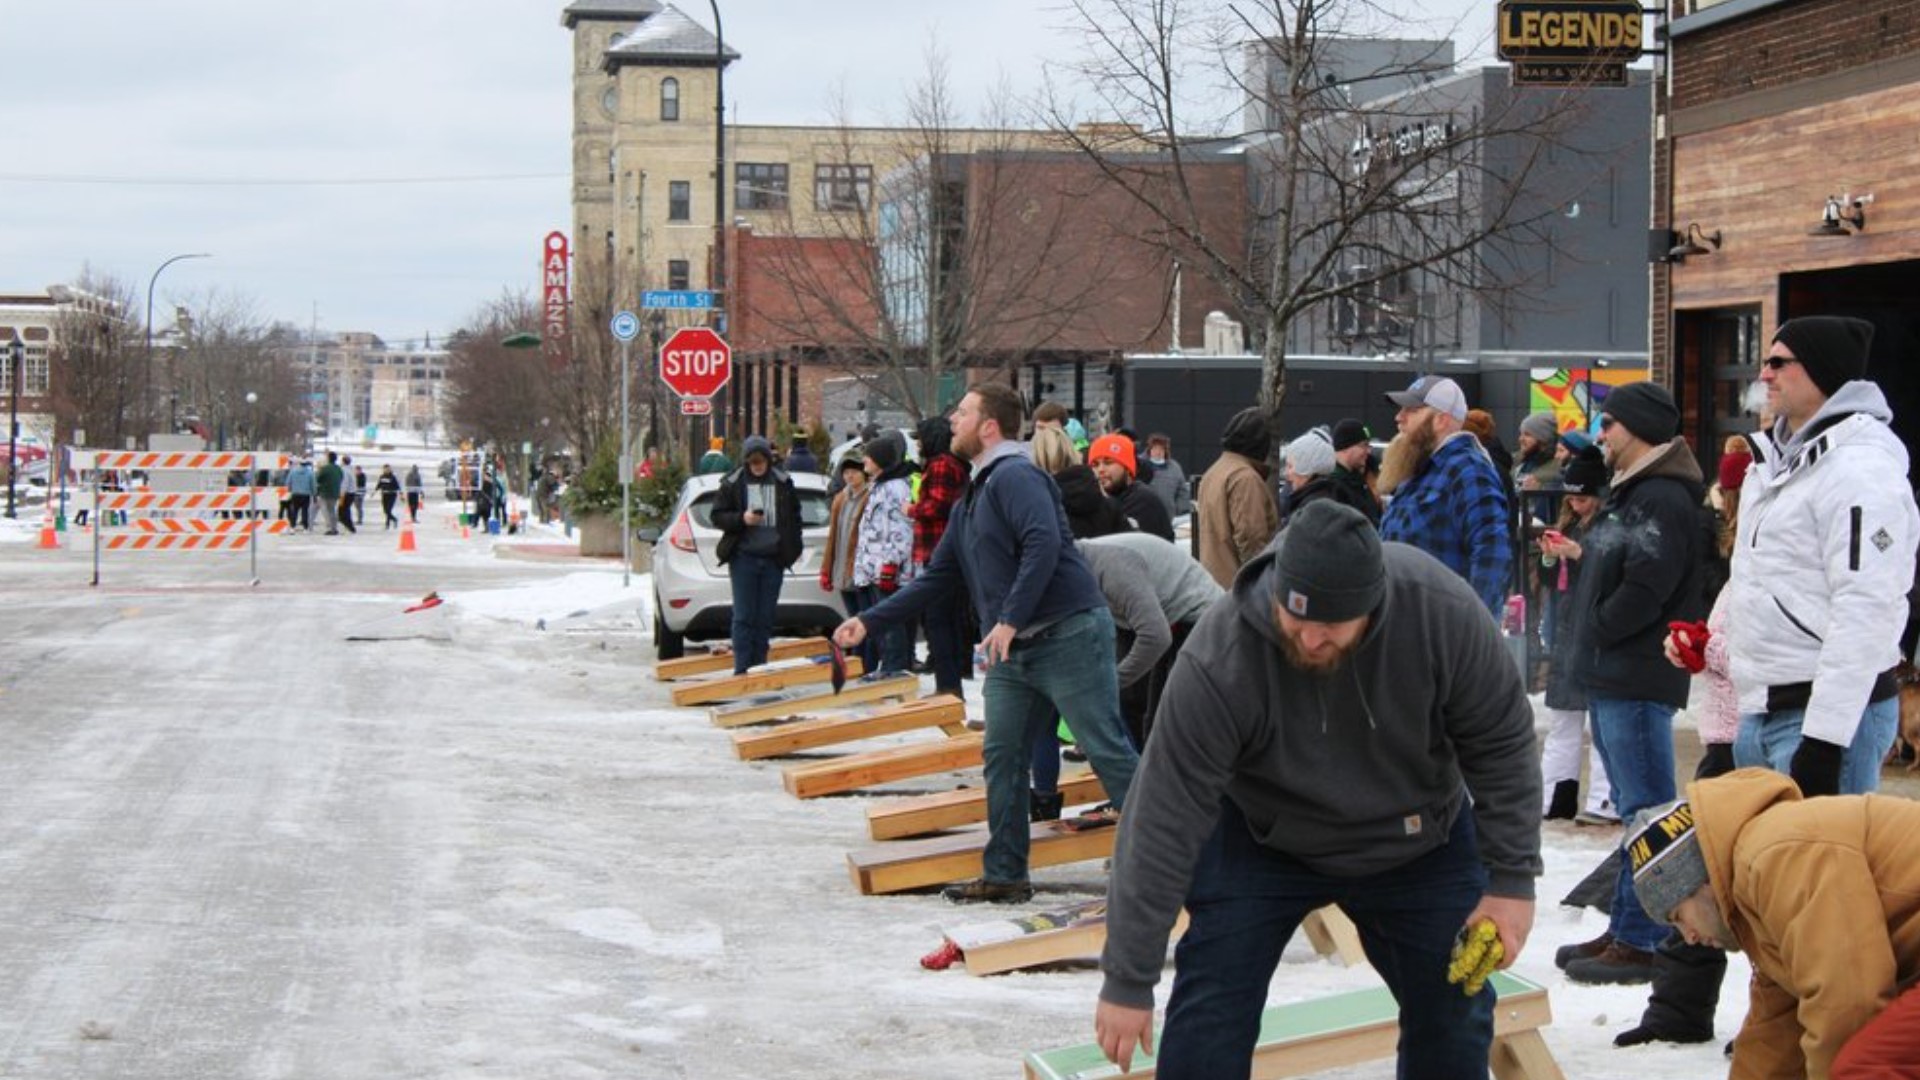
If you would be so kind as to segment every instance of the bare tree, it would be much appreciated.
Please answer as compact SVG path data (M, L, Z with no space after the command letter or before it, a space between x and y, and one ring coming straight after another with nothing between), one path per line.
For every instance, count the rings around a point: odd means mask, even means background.
M1526 284L1515 253L1524 245L1553 244L1550 221L1578 190L1540 191L1554 155L1578 153L1563 138L1580 106L1577 93L1536 91L1489 96L1466 105L1426 86L1447 72L1443 58L1415 47L1368 66L1342 62L1340 52L1368 32L1398 27L1391 12L1367 0L1068 0L1067 9L1086 37L1086 56L1070 68L1091 96L1092 107L1115 127L1090 129L1077 123L1073 106L1056 93L1047 104L1052 128L1130 195L1136 212L1162 223L1164 240L1197 257L1192 262L1238 298L1264 355L1260 403L1277 418L1284 392L1289 331L1298 321L1339 303L1352 313L1350 338L1365 347L1391 346L1413 320L1422 295L1442 289L1500 296L1509 304L1525 303ZM1253 189L1251 230L1233 235L1209 229L1191 172L1205 142L1227 139L1247 154ZM1116 148L1116 133L1154 145L1162 166L1149 170ZM1234 99L1207 110L1208 92ZM1210 73L1228 85L1202 85ZM1234 130L1241 115L1253 130Z
M509 483L524 491L529 463L521 448L528 443L548 448L556 436L550 431L555 379L540 351L514 348L503 343L510 336L540 322L540 308L530 294L516 294L509 290L477 312L450 339L446 389L448 426L455 437L495 448L509 459Z
M50 358L50 384L59 439L72 440L79 431L96 447L125 448L128 437L144 434L136 429L144 359L140 329L130 318L135 303L133 287L119 279L83 270L77 282L63 289L54 327L55 352Z
M1013 367L1035 352L1056 345L1097 299L1118 258L1111 244L1082 236L1068 243L1076 218L1060 210L1085 198L1087 176L1045 167L1037 155L1046 146L1060 157L1061 144L1016 131L1005 89L993 94L980 128L962 127L952 100L947 60L937 50L929 49L925 76L905 97L906 120L881 140L849 123L843 104L836 143L820 160L812 197L819 219L803 223L791 209L798 196L790 193L776 233L742 239L742 274L749 274L747 312L766 335L829 361L918 420L949 404L938 400L943 374L991 364Z
M254 299L234 292L214 291L192 297L180 308L190 315L182 318L165 366L163 387L169 420L175 427L195 431L216 448L274 449L290 447L304 436L302 388L289 354L291 328L273 326L259 315Z

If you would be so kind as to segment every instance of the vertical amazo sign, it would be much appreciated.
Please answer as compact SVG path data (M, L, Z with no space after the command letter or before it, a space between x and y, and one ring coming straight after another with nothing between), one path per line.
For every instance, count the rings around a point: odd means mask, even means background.
M564 232L554 231L546 236L543 247L542 274L543 308L541 346L550 368L557 370L566 367L570 359L570 327L569 240Z

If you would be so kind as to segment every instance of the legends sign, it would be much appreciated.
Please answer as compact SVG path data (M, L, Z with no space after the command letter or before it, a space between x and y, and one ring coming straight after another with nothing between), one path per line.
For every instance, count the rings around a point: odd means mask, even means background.
M1640 0L1503 0L1498 7L1498 56L1512 64L1516 85L1625 85L1625 66L1642 55L1643 13Z

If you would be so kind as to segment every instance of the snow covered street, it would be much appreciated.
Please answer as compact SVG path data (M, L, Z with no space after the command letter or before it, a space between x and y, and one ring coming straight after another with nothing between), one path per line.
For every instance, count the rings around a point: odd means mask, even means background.
M548 556L512 537L461 539L439 505L423 517L418 554L396 553L394 533L271 538L262 545L260 586L246 585L246 556L166 553L111 557L95 589L83 534L66 533L62 551L36 551L28 521L0 538L0 1071L5 1080L691 1077L1013 1078L1024 1051L1089 1040L1098 976L1092 964L988 978L919 969L944 929L1009 913L951 907L935 895L861 897L849 882L845 853L868 845L863 811L877 795L798 801L780 788L782 760L742 763L702 708L675 708L652 675L648 578L622 591L617 565ZM1550 825L1539 922L1518 971L1550 987L1556 1020L1545 1036L1568 1077L1698 1078L1724 1072L1720 1044L1614 1050L1610 1039L1638 1018L1645 990L1572 987L1550 965L1555 946L1594 936L1603 921L1553 905L1603 854L1618 832ZM1299 939L1272 986L1276 1002L1377 984L1370 972L1321 961ZM1034 910L1101 894L1105 875L1097 863L1037 871ZM1744 1009L1746 965L1736 957L1721 1008L1720 1035L1730 1038ZM427 636L348 642L350 633L377 624ZM956 775L892 785L892 791L940 791L970 778ZM435 610L394 618L431 591L448 601ZM1391 1061L1329 1075L1388 1078Z

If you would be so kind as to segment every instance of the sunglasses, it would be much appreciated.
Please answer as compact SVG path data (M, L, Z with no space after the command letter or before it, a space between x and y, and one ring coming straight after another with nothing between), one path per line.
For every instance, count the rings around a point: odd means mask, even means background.
M1761 361L1762 366L1768 370L1777 371L1791 364L1798 363L1797 359L1769 356Z

